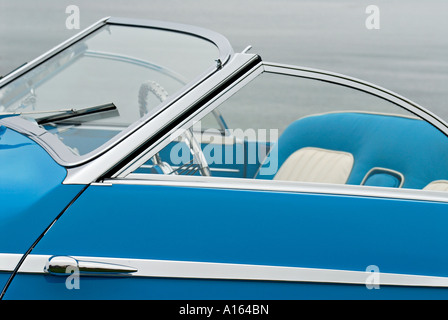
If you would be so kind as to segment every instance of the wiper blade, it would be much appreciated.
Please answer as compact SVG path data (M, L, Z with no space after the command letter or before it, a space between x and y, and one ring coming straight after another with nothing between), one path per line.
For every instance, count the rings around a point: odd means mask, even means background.
M116 106L112 103L91 107L80 109L66 109L52 110L40 111L18 112L0 113L0 119L14 116L27 115L49 113L53 115L37 118L34 120L40 125L51 123L61 122L77 118L76 122L91 121L108 117L120 116Z
M61 114L51 115L44 117L36 119L36 122L40 125L51 123L60 122L76 118L77 122L91 121L108 117L120 116L117 107L112 103L107 104L85 108L77 110L78 109L70 109Z

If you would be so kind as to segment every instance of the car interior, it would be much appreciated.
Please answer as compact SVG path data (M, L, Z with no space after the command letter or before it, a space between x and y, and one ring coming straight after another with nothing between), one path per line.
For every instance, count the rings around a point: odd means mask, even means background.
M448 191L448 141L445 135L426 122L415 117L401 115L351 111L353 112L333 112L307 116L292 122L281 135L276 143L256 142L245 139L242 143L224 144L220 157L224 159L229 153L234 157L234 161L216 164L216 158L208 160L212 176L264 179L271 180L356 185L379 187L420 189L436 191ZM254 151L264 143L263 148L270 151L263 162L248 163L247 152L252 145ZM174 168L179 168L178 164L170 163L172 148L181 141L171 143L160 152L160 157ZM134 173L161 173L150 160ZM273 155L278 159L278 170L267 173L263 169L271 164ZM188 171L177 171L176 174L200 174L192 170ZM237 161L236 154L245 154L243 161ZM208 145L203 143L202 150ZM211 155L206 152L206 157ZM191 156L188 161L192 161Z

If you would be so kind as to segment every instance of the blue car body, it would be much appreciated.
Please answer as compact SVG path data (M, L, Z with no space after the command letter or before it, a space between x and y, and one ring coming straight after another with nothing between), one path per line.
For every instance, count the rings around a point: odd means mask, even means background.
M448 178L448 129L443 120L404 98L372 85L334 74L265 63L256 55L245 53L235 54L222 36L197 28L156 22L110 18L102 20L64 45L2 79L0 83L0 106L8 106L20 101L20 108L0 111L0 287L2 299L348 299L448 299L448 235L447 194L439 190L423 190L433 182L443 184ZM162 104L119 134L115 125L108 127L103 123L96 127L77 122L58 126L55 118L48 119L43 111L31 120L27 119L27 97L40 98L46 92L21 91L21 78L51 69L48 65L39 72L37 68L61 53L79 54L72 47L101 28L118 26L163 30L206 38L220 49L215 63L166 100L161 89L152 88ZM292 119L276 141L243 139L241 143L224 143L223 154L210 153L200 160L196 150L204 152L209 144L205 139L194 145L187 138L167 139L168 134L207 108L223 94L232 94L240 81L255 75L260 68L265 72L279 73L292 71L296 76L336 82L378 96L404 108L417 117L358 111L338 111ZM324 156L330 154L320 150L337 150L338 154L351 154L354 161L345 185L294 181L276 181L276 173L262 173L272 162L272 154L278 155L278 168L282 167L296 151L310 147ZM179 164L171 157L180 140L190 147L189 161L198 160L198 168L189 167L188 163ZM163 69L124 54L118 57L108 53L82 51L87 55L129 62L159 71ZM159 163L156 156L143 156L159 144L164 146L156 154L165 161ZM248 150L263 152L265 156L250 161ZM77 114L72 109L49 113ZM191 176L183 176L178 168L190 171ZM173 72L163 71L166 77L176 77ZM58 67L71 68L57 59ZM39 76L38 83L45 82L45 76ZM17 83L16 91L8 88ZM232 161L225 162L228 153Z

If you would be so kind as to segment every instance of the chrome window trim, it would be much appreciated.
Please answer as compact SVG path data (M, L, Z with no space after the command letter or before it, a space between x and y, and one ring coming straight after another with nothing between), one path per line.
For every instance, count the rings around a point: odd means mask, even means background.
M89 261L108 264L130 266L138 271L124 274L95 274L94 277L117 277L160 278L231 280L254 281L271 281L317 283L368 285L422 287L448 287L448 277L378 272L375 279L377 283L372 282L372 272L367 270L361 271L283 266L226 263L214 262L179 261L147 259L121 258L82 256L70 256L78 261ZM35 274L50 275L45 271L49 260L55 256L47 255L29 254L18 271L19 274ZM9 272L11 268L2 263L3 259L10 260L8 256L16 256L12 254L0 254L0 271ZM79 275L83 277L92 275Z
M225 168L213 167L209 167L210 171L214 172L218 172L235 173L239 173L240 171L239 169ZM150 169L154 167L153 165L141 165L140 168L146 169ZM180 166L171 166L172 169L176 170L180 168Z
M26 64L0 80L0 88L41 64L52 57L76 42L81 40L93 32L106 25L114 25L149 28L182 33L203 39L212 43L216 46L219 51L219 57L215 65L211 65L207 70L200 74L180 90L175 92L155 109L144 117L138 120L100 147L85 155L78 156L71 152L68 147L63 144L54 143L54 139L47 139L48 135L44 135L37 137L30 135L29 137L42 146L57 163L67 168L79 166L86 163L100 156L131 135L151 120L159 113L178 100L183 96L220 69L230 60L234 53L229 41L222 35L213 31L194 26L153 20L146 20L108 17L102 19L76 35L30 62ZM15 125L15 131L31 132L32 122L23 126Z
M429 202L448 203L448 193L440 191L432 191L416 189L398 188L377 187L354 185L346 185L319 183L297 182L257 179L222 177L182 176L177 176L157 174L141 174L133 173L124 178L120 178L106 179L101 182L90 184L94 186L128 185L149 186L159 186L220 189L257 191L310 194L336 196L365 197L368 198L402 200L425 201Z
M220 52L219 59L223 66L233 55L233 50L231 45L227 38L217 32L196 26L170 22L153 20L126 18L110 17L106 22L110 24L126 26L143 27L177 32L199 37L216 45Z
M448 123L441 118L422 106L394 92L369 82L337 73L312 68L267 62L264 62L265 71L267 72L295 76L323 81L337 84L351 88L371 94L390 102L408 111L431 124L447 136L448 136Z

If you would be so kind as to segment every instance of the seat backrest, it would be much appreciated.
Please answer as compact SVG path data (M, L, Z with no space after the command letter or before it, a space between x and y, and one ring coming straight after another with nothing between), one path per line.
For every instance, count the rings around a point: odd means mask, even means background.
M430 183L426 186L425 185L424 190L435 191L439 191L448 192L448 181L446 180L438 180Z
M444 179L448 181L448 139L445 135L428 123L419 119L395 115L380 114L357 112L340 112L309 116L295 121L288 126L270 152L278 156L279 175L283 171L282 166L289 157L299 150L305 148L316 148L329 151L346 153L352 155L354 159L354 163L346 183L358 185L366 181L367 175L371 173L374 168L384 168L382 172L377 172L377 176L371 177L370 181L391 180L387 172L394 172L396 176L402 176L404 180L399 182L401 187L422 189L432 181ZM263 175L259 173L255 178L262 179L275 179L276 173Z

